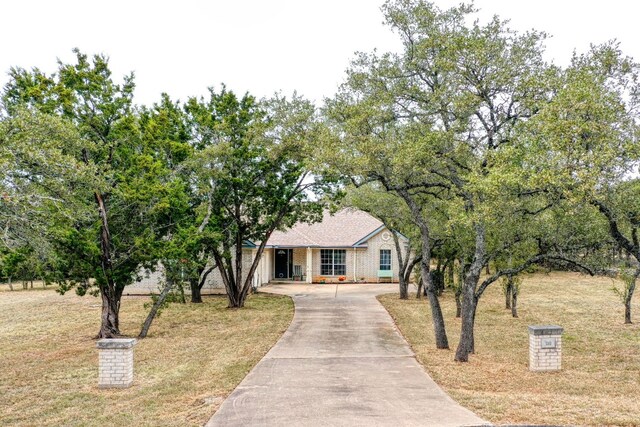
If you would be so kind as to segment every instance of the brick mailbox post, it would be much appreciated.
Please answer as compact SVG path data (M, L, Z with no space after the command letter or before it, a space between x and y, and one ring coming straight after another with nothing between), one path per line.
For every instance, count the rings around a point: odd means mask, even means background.
M563 331L562 327L554 325L547 325L543 326L529 326L529 367L530 371L556 371L561 369L561 363L562 343L561 336Z
M134 354L133 349L136 344L136 339L128 339L118 338L116 339L102 339L97 342L97 347L99 350L99 388L126 388L131 386L133 382L133 376L134 370L133 366Z

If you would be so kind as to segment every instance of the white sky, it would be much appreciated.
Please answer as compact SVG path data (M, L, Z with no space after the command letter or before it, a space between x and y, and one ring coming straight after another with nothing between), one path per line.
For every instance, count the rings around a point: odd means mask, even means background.
M0 85L4 86L10 66L38 67L48 72L54 72L56 57L68 62L73 60L72 47L79 47L85 54L104 53L111 57L110 63L116 79L130 71L136 72L136 104L152 104L163 91L182 100L194 95L204 95L208 86L220 87L221 82L240 94L247 91L259 97L268 96L279 89L285 94L298 93L317 101L334 93L355 51L392 50L399 48L398 38L382 23L381 0L183 0L179 1L105 0L12 0L0 3ZM623 51L640 61L640 32L637 25L640 9L640 2L629 0L596 1L592 0L475 0L483 20L494 14L510 19L512 28L519 30L534 28L545 31L554 37L547 42L549 60L566 65L574 48L584 52L592 42L599 43L615 38L621 42ZM443 9L460 2L451 0L434 0Z

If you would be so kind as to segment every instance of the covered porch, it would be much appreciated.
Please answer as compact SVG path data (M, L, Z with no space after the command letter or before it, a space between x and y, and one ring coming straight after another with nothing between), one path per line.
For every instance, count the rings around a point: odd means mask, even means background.
M265 249L264 261L268 266L270 283L353 283L380 282L377 255L372 257L366 247L357 247L339 248L280 246ZM394 278L394 272L389 264L389 275L382 276L391 282Z
M272 256L270 257L273 274L271 278L271 282L281 283L294 282L313 283L313 249L310 247L275 247L270 250Z

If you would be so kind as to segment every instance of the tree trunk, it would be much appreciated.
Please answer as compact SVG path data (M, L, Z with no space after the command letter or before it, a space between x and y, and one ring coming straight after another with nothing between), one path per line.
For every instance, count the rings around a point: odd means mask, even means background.
M281 209L276 218L271 224L270 228L264 233L262 240L256 252L249 270L243 280L242 267L243 250L242 246L245 239L245 230L241 226L235 233L234 245L235 253L235 260L232 260L227 257L223 257L218 248L211 250L220 272L227 294L229 303L227 308L243 308L259 263L264 251L266 243L274 231L281 226L283 218L290 212L290 206L287 202ZM223 253L227 253L231 249L229 244L223 241ZM240 218L240 205L236 204L235 208L236 218ZM302 191L301 180L296 190ZM290 201L298 193L293 192ZM232 262L235 261L235 270Z
M251 287L254 276L265 248L266 243L275 229L279 227L287 211L283 208L278 215L278 217L273 223L270 229L266 233L255 254L251 266L244 279L242 279L242 245L244 238L240 232L236 237L236 251L235 270L236 272L234 280L228 280L233 278L233 270L230 263L226 271L222 262L223 258L218 251L214 250L213 254L223 279L229 300L229 308L243 308L249 291Z
M479 295L476 295L476 290L482 270L486 262L485 258L486 254L485 243L485 231L483 225L476 223L474 227L475 229L475 247L473 259L469 270L464 279L462 292L461 329L460 340L456 352L454 360L460 362L468 362L469 354L475 352L474 329L476 312Z
M422 279L420 279L420 281L418 283L416 297L416 299L421 299L422 297L422 288L423 284L422 283Z
M517 305L518 294L518 290L517 287L513 287L512 292L511 312L513 318L518 318Z
M400 293L400 298L402 299L408 299L409 295L409 290L408 290L411 278L411 275L414 268L421 260L421 256L415 257L409 262L405 266L402 276L404 281L404 290L401 286ZM404 298L403 297L403 290L404 292Z
M160 308L163 304L173 285L172 280L167 280L165 286L162 290L158 298L154 303L150 310L147 316L140 332L138 336L141 339L146 337L151 325L157 314Z
M399 291L400 299L404 300L408 299L408 283L406 282L403 274L399 274Z
M116 338L120 336L119 325L119 302L115 303L115 298L110 298L104 290L101 290L102 304L101 327L97 338Z
M113 278L113 269L111 255L111 237L108 222L106 205L102 194L95 192L94 196L97 204L99 216L101 221L100 234L100 241L101 251L100 255L101 265L105 283L100 286L100 292L102 300L102 307L101 326L97 338L112 338L120 336L119 325L119 314L120 302L122 291L116 284Z
M513 284L511 279L509 276L505 290L505 309L511 309L512 306L511 303L513 288Z
M459 265L459 270L457 280L457 285L455 288L456 313L456 318L460 318L462 309L462 293L464 285L464 281L468 267L464 262L462 258L458 259Z
M234 291L228 296L229 301L228 308L243 308L245 304L246 296L243 297L242 289L239 289L239 285L235 284L233 287Z
M197 280L194 279L190 281L192 299L191 300L192 303L202 303L202 296L201 292L203 288L210 273L217 268L217 264L207 268L206 265L201 269Z
M463 297L461 315L462 320L461 325L461 332L459 344L455 356L455 361L462 362L468 362L469 354L475 352L474 332L475 314L477 306L477 299L474 291L476 286L465 286L465 291Z
M399 299L408 299L408 281L405 280L405 272L408 267L410 257L410 253L403 254L398 235L394 230L391 230L392 238L393 236L394 246L396 250L396 254L398 261L399 270L398 274L399 282Z
M191 278L189 281L191 293L191 303L202 303L201 289L200 287L197 279Z
M8 284L11 291L15 290L14 289L12 283L12 276L9 276L8 279Z
M248 289L244 289L242 274L242 261L243 255L242 250L243 236L241 232L236 235L234 251L235 253L235 259L224 258L216 251L214 251L214 256L220 269L227 293L228 301L228 308L243 308L248 293ZM262 255L259 250L256 258ZM258 259L254 259L255 265Z
M631 280L624 299L625 313L625 324L632 324L631 311L631 303L635 289L638 276L640 276L640 269L637 269Z
M239 289L237 289L237 285L235 283L231 285L232 292L227 292L228 300L228 308L244 308L244 299L241 298L241 293Z
M216 266L207 269L206 266L210 258L205 253L201 253L198 258L202 267L198 269L199 274L197 280L193 279L189 279L191 291L191 303L203 303L202 298L201 291L208 275ZM209 222L213 211L213 207L211 193L208 194L207 212L203 220L198 228L198 234L202 234L206 226Z
M232 260L222 255L221 251L217 250L213 250L213 255L220 272L225 288L228 300L228 308L240 308L244 305L244 301L241 301L240 294L240 289L238 289L237 278L235 277ZM223 247L223 251L228 251L228 247Z
M623 235L619 228L616 217L610 209L603 203L597 200L591 200L591 204L597 207L602 214L606 217L609 224L609 230L611 235L620 247L624 249L626 260L626 266L630 266L630 258L632 254L637 261L640 262L640 246L638 242L638 231L637 226L633 226L632 231L632 240ZM640 276L640 268L637 268L632 278L624 298L625 312L625 324L631 324L631 301L635 288L637 278Z
M242 246L244 239L241 233L236 234L235 251L235 274L237 291L237 296L234 307L243 308L245 303L247 293L243 292L243 282L242 278L243 274L243 251Z
M428 259L422 261L422 273L423 287L426 291L427 296L431 308L434 331L436 343L436 348L441 349L447 349L449 348L443 315L428 269Z
M640 268L638 268L630 279L630 281L626 290L623 301L625 308L624 318L625 317L624 324L632 324L631 311L631 303L634 293L637 279L640 275Z
M415 222L420 230L422 251L421 270L421 280L425 291L429 300L436 342L437 349L449 349L444 320L440 305L434 289L430 274L431 250L431 243L429 225L423 216L421 208L406 190L397 192L405 201L411 211Z

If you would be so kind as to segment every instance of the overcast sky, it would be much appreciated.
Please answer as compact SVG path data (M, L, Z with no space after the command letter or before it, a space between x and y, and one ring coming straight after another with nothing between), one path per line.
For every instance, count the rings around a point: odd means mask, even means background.
M38 67L48 72L54 72L56 57L68 62L73 59L72 48L77 46L85 53L104 53L111 57L111 67L117 77L132 70L136 75L136 103L149 104L158 100L161 91L183 100L189 96L205 94L208 86L219 87L221 83L240 93L247 91L259 97L268 96L279 89L286 95L295 91L318 102L335 92L355 51L398 50L398 38L382 23L381 0L186 0L176 1L14 0L0 3L0 85L4 86L10 66ZM511 20L511 27L520 31L535 28L554 36L547 43L548 59L563 65L567 63L573 50L585 51L591 43L600 43L614 38L620 41L624 52L640 61L639 3L628 0L546 0L526 1L504 0L475 0L475 6L481 9L480 18L484 20L495 14ZM451 0L434 0L443 9L459 3Z

